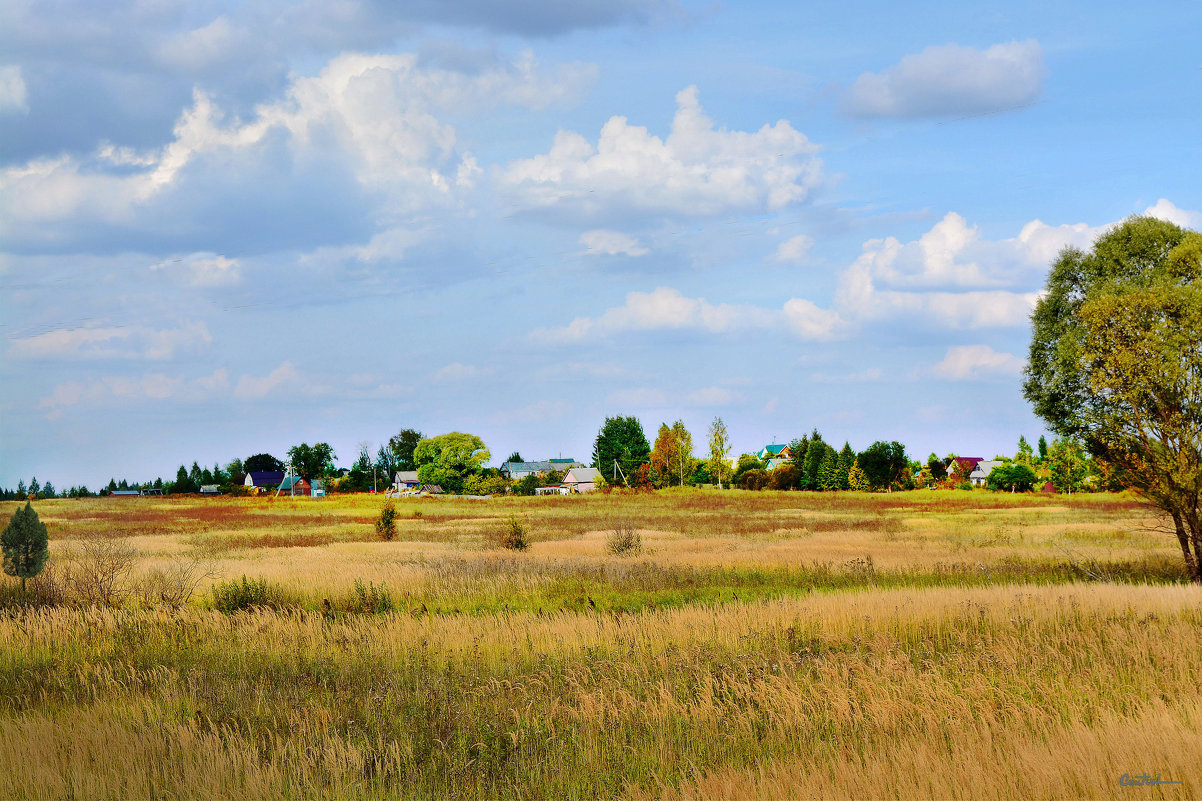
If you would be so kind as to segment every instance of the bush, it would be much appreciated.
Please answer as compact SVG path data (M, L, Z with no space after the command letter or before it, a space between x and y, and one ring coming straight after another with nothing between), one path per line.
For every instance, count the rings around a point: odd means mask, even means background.
M798 485L799 475L797 468L790 464L786 464L778 467L770 473L770 478L769 485L772 490L787 490L792 489Z
M18 507L0 537L3 554L3 569L5 573L21 579L22 591L26 590L26 581L41 572L49 558L48 547L48 533L45 525L39 519L28 500L24 508Z
M510 550L525 551L529 546L528 534L525 524L515 515L511 515L504 525L498 538L498 543L502 547Z
M89 606L118 606L134 591L126 580L132 569L138 552L127 540L120 538L103 538L85 542L72 562L63 566L63 581L74 600Z
M607 536L607 549L610 554L618 556L633 555L639 553L642 547L641 534L633 525L627 522L618 524Z
M379 518L375 522L375 529L378 535L383 539L390 542L396 535L396 518L397 514L395 506L391 500L387 500L383 505Z
M747 471L740 477L739 486L744 489L757 491L763 489L769 482L769 474L764 470L756 468Z
M258 607L274 608L280 606L280 594L277 588L270 585L263 579L250 580L244 574L240 581L221 582L212 588L214 608L225 613L248 610Z
M348 608L349 612L364 614L378 614L390 612L394 609L391 593L383 583L378 587L369 582L366 587L360 579L356 579Z
M155 568L149 571L137 582L135 591L148 606L164 606L174 609L182 607L190 600L201 581L215 575L208 565L195 558L180 558L172 561L166 568Z

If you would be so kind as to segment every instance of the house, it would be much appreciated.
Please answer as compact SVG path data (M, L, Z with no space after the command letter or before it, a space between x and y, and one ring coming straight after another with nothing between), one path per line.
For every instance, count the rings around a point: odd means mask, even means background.
M577 493L591 492L595 490L601 472L595 468L583 467L577 467L569 470L563 478L562 485L568 488L570 492Z
M219 495L220 493L219 486L215 484L210 484L200 486L200 494L205 495Z
M534 488L535 495L565 495L571 492L570 488L562 484L551 484L541 487Z
M281 493L287 493L291 495L303 495L308 496L311 492L311 484L302 477L296 476L288 476L281 481L278 490Z
M1004 464L1001 460L992 461L978 460L974 470L968 476L968 480L975 486L981 486L986 484L989 473L997 466Z
M543 475L551 471L565 472L575 468L582 468L587 466L572 459L552 459L543 461L527 462L506 462L501 465L500 471L507 479L517 481L531 475Z
M404 490L411 489L420 485L421 483L418 477L417 471L399 471L395 473L393 485L394 489L399 490Z
M766 470L771 471L786 464L790 464L791 460L788 458L782 458L778 457L767 460L766 465Z
M422 484L419 489L423 494L436 495L444 494L444 490L439 485L433 484Z
M947 470L948 475L956 477L960 480L969 480L969 477L977 467L980 462L984 461L982 457L954 457L952 462L948 465Z
M792 459L792 454L791 450L787 444L775 444L766 445L756 453L756 458L769 465L768 470L774 469L773 463L775 460L777 466L785 461Z
M284 471L255 471L247 474L243 484L248 487L253 487L264 488L278 486L284 479L285 475Z
M141 493L139 490L114 490L110 492L110 496L115 497L139 497Z
M311 491L310 493L311 497L325 497L326 493L323 481L318 480L313 480L311 483Z

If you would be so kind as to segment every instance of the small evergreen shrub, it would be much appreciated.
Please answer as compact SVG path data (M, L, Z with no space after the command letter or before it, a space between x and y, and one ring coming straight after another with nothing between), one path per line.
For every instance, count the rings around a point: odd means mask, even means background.
M22 593L26 591L26 581L42 571L49 557L48 548L48 533L45 525L40 521L36 512L28 501L24 508L17 508L0 537L3 555L3 569L5 573L21 579Z
M383 539L390 542L396 536L396 520L397 514L395 506L390 499L384 503L379 517L375 523L375 528L378 535Z

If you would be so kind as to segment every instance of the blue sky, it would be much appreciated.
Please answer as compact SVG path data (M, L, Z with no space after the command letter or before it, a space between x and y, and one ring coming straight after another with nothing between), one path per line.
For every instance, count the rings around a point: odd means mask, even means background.
M0 18L0 486L33 476L62 486L171 475L181 462L211 463L327 440L348 465L363 440L377 445L402 428L479 433L498 462L515 449L527 458L586 457L604 416L636 414L648 432L681 417L702 450L709 421L723 416L739 453L817 429L860 450L876 439L900 439L912 453L1011 454L1020 433L1033 440L1044 430L1020 394L1031 307L1061 246L1087 246L1107 225L1141 212L1200 228L1198 4L696 3L663 0L563 3L415 2L5 2Z

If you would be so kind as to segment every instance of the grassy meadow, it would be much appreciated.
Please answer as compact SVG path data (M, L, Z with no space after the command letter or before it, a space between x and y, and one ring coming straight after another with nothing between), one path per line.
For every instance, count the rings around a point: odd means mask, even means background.
M1187 585L1174 540L1143 507L1125 495L1031 496L952 491L868 495L684 490L645 495L397 500L397 537L382 542L373 527L384 499L365 495L319 499L148 498L43 501L35 506L50 530L52 565L37 591L55 604L26 604L6 577L0 612L0 798L595 798L1197 798L1202 790L1202 588ZM123 556L104 605L85 603L67 580L114 552ZM146 590L183 578L196 588L182 606ZM1119 778L1147 773L1180 783L1151 788L1123 786ZM612 554L615 530L636 533L642 547ZM515 524L530 541L526 551L498 547Z

